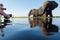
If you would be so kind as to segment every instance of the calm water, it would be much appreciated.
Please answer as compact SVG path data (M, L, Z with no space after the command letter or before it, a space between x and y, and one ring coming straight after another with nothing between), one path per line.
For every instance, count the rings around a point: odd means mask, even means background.
M39 18L37 22L37 20L33 20L33 19L28 20L28 18L14 18L14 21L13 19L11 25L7 25L1 28L0 26L0 40L60 40L60 18L53 18L47 21L43 19L41 21ZM46 28L46 26L47 26L47 27Z

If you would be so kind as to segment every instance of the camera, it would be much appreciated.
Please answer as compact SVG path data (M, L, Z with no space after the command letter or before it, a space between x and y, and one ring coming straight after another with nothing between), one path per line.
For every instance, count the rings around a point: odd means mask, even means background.
M12 14L9 14L10 17L12 17Z
M7 14L11 17L12 17L12 14ZM4 16L5 19L9 19L8 18Z
M5 18L4 21L4 22L9 23L11 22L10 18L8 19L7 17L3 17ZM12 17L12 14L7 14L11 17Z
M1 8L2 10L6 10L6 8Z

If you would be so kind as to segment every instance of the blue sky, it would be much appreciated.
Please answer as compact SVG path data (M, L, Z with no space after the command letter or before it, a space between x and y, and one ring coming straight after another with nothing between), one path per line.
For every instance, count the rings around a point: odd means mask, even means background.
M5 12L9 14L13 14L15 16L28 16L29 11L32 9L38 9L45 0L0 0L0 3L3 3L5 8L7 8L7 10ZM54 11L53 9L53 15L56 16L60 16L60 4L60 0L55 0L59 5Z

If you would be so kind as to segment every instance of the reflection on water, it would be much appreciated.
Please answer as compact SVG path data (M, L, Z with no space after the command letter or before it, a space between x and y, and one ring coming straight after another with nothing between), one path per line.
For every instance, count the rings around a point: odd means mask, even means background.
M35 19L30 20L32 19L29 19L31 29L32 28L38 26L40 27L45 35L50 35L54 34L50 32L58 32L58 26L53 24L52 23L52 18L33 18Z
M0 25L0 37L1 35L0 40L60 40L60 24L59 26L60 22L60 18L36 18L32 19L31 17L31 19L25 18L15 18L12 22L14 23L12 25L8 24L6 24L10 21L7 22L6 19L4 22L0 23L4 25ZM57 21L57 19L58 19L58 20ZM1 39L1 37L2 37L2 38Z
M8 20L3 19L5 20L4 21L0 23L0 36L3 37L4 37L5 34L4 33L3 27L4 29L6 25L11 25L6 23L10 23L12 21Z

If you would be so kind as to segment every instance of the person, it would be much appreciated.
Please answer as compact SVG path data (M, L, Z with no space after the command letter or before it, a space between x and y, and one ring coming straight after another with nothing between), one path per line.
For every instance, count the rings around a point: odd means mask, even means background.
M0 15L3 15L5 18L9 19L11 17L3 11L6 10L6 8L3 8L3 4L0 4Z

